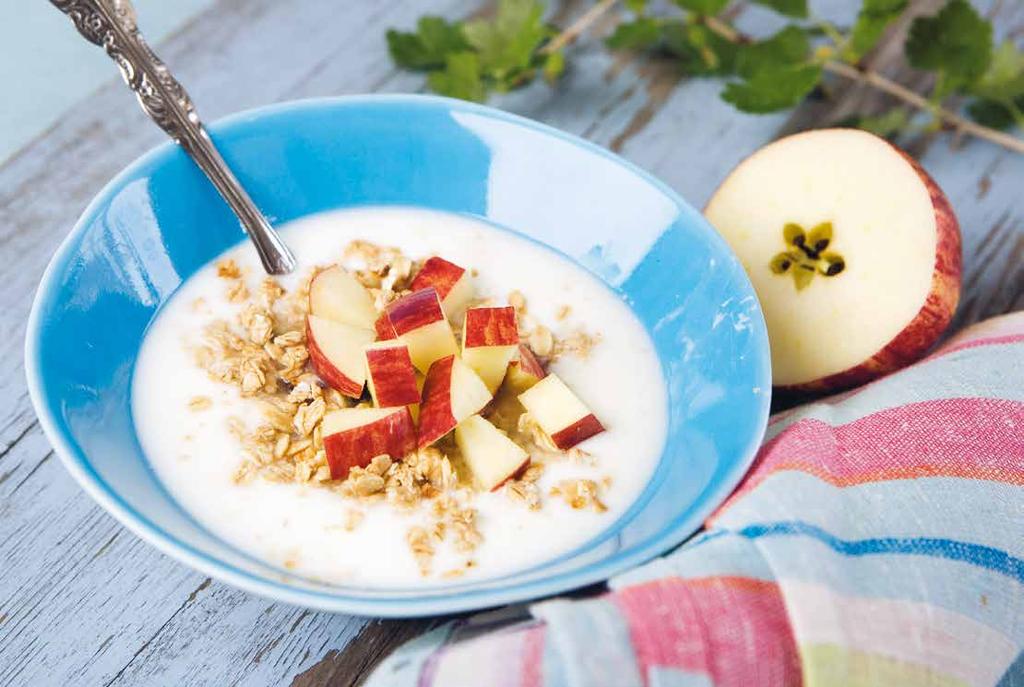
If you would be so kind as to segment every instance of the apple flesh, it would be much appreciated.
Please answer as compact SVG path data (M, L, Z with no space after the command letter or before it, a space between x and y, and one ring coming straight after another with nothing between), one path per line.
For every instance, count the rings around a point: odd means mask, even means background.
M364 351L367 373L366 377L371 396L376 406L380 408L397 407L418 404L420 399L420 393L417 385L416 372L405 344L398 341L386 341L367 345Z
M856 385L919 360L948 326L958 303L961 278L961 252L959 226L947 198L926 172L912 159L887 141L864 131L848 129L822 129L785 137L759 150L744 161L727 177L704 209L708 219L738 255L756 291L765 316L771 348L773 384L786 390L809 391L836 390Z
M322 424L324 448L332 479L339 480L345 479L352 467L366 467L375 456L386 454L396 461L402 460L408 454L416 450L416 431L409 408L348 408L331 411L325 415Z
M435 361L431 366L424 381L419 422L419 447L429 446L456 427L458 423L483 409L492 398L492 394L472 369L456 356L452 355Z
M407 295L389 304L386 309L388 320L397 338L407 344L414 367L425 374L435 360L458 353L458 348L453 333L442 309L437 292L431 287Z
M434 288L440 297L443 309L449 318L456 319L471 301L474 295L474 290L470 275L465 269L440 257L435 256L428 259L414 278L410 286L411 290L416 291L426 288Z
M461 422L455 429L455 441L466 464L470 469L478 485L485 491L494 491L520 473L529 465L530 457L525 451L487 420L478 415L472 415Z
M371 296L364 286L352 275L341 266L336 265L317 272L310 284L309 297L309 313L330 320L366 329L373 329L377 316Z
M361 397L366 378L363 348L374 340L374 331L331 320L311 314L307 319L307 348L311 364L315 372L329 385L345 395L354 398Z
M529 346L525 344L520 344L517 349L517 358L510 362L504 381L504 386L509 390L517 395L529 389L546 376L545 370Z
M480 377L493 394L501 384L513 356L518 352L519 340L515 309L509 306L472 308L466 311L463 326L463 343L462 358Z
M605 431L603 426L586 406L556 374L549 374L518 396L519 400L522 405L559 449L566 450L595 435Z

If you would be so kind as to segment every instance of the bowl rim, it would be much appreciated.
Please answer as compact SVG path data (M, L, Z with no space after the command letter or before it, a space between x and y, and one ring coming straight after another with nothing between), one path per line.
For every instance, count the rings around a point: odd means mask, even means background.
M85 453L77 448L49 411L51 401L43 389L39 355L42 309L54 289L57 275L73 256L73 250L98 211L131 174L178 148L173 141L164 141L135 158L102 186L89 202L51 258L41 277L27 321L24 357L29 396L43 432L71 476L88 495L122 525L161 552L207 576L258 596L312 609L370 617L409 618L462 612L543 598L604 581L669 551L697 532L707 517L731 494L753 462L766 431L771 397L771 373L766 328L759 302L756 309L765 347L761 350L763 375L756 428L742 454L719 482L703 493L701 505L671 528L641 545L576 568L518 583L511 572L502 586L456 591L424 597L403 595L387 599L387 590L380 590L381 596L370 598L305 588L245 571L188 545L134 509L91 469ZM701 214L669 186L638 166L593 142L525 117L494 108L446 97L417 94L363 94L297 99L240 111L211 122L208 127L215 135L231 127L266 116L311 109L380 104L417 104L479 114L560 139L611 161L655 187L677 206L679 212L707 223ZM708 237L736 259L726 242L712 229ZM755 291L743 273L751 294Z

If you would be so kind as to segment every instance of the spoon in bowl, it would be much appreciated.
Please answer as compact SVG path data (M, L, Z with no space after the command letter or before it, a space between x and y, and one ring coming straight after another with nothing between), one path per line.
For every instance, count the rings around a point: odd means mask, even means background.
M136 95L143 109L171 138L177 142L206 175L236 215L255 246L265 270L270 274L285 274L295 270L296 262L293 254L249 196L217 150L201 122L188 94L143 39L137 27L135 10L129 0L51 0L52 4L71 18L79 32L89 41L102 47L118 66L126 83Z

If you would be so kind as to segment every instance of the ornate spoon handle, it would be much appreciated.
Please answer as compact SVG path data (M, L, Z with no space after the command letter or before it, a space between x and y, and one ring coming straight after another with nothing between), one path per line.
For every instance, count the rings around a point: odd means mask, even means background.
M89 41L102 47L118 66L126 83L136 95L143 109L160 127L184 149L210 180L238 217L254 244L266 271L272 274L285 274L295 269L295 258L238 181L217 150L202 124L186 91L144 41L137 27L135 11L129 0L51 0L52 4L71 18L79 32Z

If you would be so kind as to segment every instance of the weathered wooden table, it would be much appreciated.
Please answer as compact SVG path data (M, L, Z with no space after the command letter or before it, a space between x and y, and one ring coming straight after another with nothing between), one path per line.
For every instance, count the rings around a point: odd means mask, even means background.
M257 598L204 577L161 554L125 530L81 492L61 466L41 432L28 399L22 366L23 329L34 289L51 254L93 194L121 167L163 137L139 112L112 72L110 83L81 102L72 113L0 169L0 321L4 332L0 367L0 685L278 684L343 685L353 684L389 649L438 621L380 621L313 612ZM195 97L206 119L281 100L324 95L422 90L422 79L393 69L382 38L388 26L408 27L423 12L463 18L490 4L482 0L222 0L157 47ZM572 69L555 90L539 83L494 104L585 137L614 150L657 175L696 205L701 205L730 167L761 144L791 130L838 121L858 106L879 107L877 97L852 84L837 82L829 100L809 103L795 113L756 117L739 115L717 98L717 82L682 80L671 65L609 54L591 35L572 48ZM924 137L906 142L950 196L964 230L965 290L955 326L1024 306L1024 158L989 143ZM899 46L890 40L871 57L873 65L914 85L915 77L900 66ZM1024 30L1024 3L994 1L998 28L1005 33ZM772 18L757 8L740 8L739 25L755 33L772 29ZM845 24L855 2L814 2L818 11ZM559 24L585 11L585 0L553 2ZM608 21L593 31L607 32Z

